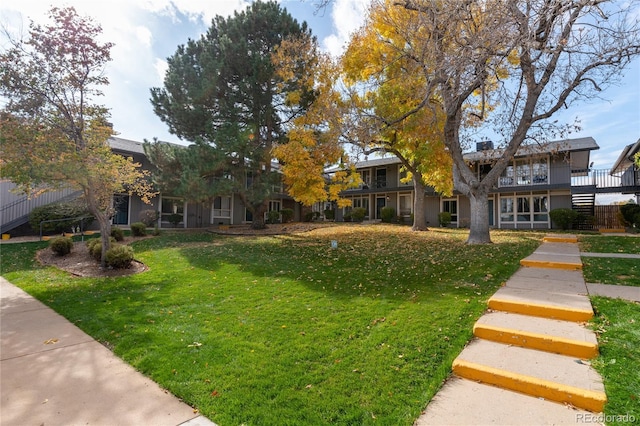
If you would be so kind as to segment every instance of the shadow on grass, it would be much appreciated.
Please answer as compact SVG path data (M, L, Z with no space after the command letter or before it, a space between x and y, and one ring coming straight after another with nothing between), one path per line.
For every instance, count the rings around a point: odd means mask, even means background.
M498 233L495 244L470 246L465 244L467 230L440 230L416 233L405 227L374 225L365 230L350 227L325 229L303 234L269 237L250 237L214 236L209 243L182 246L178 251L194 269L213 272L230 265L256 279L292 280L303 284L311 290L337 297L377 297L414 300L426 297L436 297L443 292L463 294L493 291L519 267L519 260L534 251L541 239L540 233Z

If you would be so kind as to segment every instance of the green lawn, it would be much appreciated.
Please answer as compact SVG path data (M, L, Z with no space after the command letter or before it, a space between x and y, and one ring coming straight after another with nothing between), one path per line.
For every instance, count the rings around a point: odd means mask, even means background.
M640 237L622 236L581 235L579 235L579 240L580 250L583 252L610 253L619 253L640 254Z
M640 259L609 258L589 257L582 257L582 261L584 267L583 271L586 282L617 285L640 286ZM608 253L617 253L640 254L640 237L616 236L590 236L582 235L579 237L580 249L583 252Z
M604 410L607 425L628 425L640 421L640 350L640 304L614 299L598 297L592 297L592 302L596 316L592 324L598 335L600 356L594 360L593 367L603 376L608 400Z
M379 225L354 225L321 229L305 234L274 237L235 237L206 234L169 234L134 243L137 258L149 266L149 271L130 277L102 279L76 278L52 268L43 268L33 264L33 254L43 243L2 245L2 275L50 306L109 347L122 358L220 425L255 424L352 424L411 425L446 378L452 361L472 335L472 325L486 308L486 300L519 268L519 260L536 250L544 234L532 232L492 231L493 245L465 246L467 230L437 229L423 233L411 233L407 227ZM336 249L330 248L332 239L339 243Z
M595 313L595 317L591 324L598 335L600 356L594 360L593 366L602 375L605 385L608 401L605 407L606 425L624 425L640 421L640 351L640 304L621 300L593 296L591 300ZM619 285L627 285L640 286L640 259L582 257L585 280L589 282ZM583 235L579 237L581 251L601 253L623 253L640 254L640 238L619 236L587 236Z

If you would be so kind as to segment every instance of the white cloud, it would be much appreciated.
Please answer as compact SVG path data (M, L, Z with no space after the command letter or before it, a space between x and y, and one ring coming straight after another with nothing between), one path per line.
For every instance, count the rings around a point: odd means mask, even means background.
M140 8L155 13L160 13L171 17L177 21L176 11L188 16L190 20L195 21L202 20L207 26L216 15L228 16L237 10L243 10L251 2L244 0L147 0L136 0Z
M153 37L151 32L147 27L143 26L137 26L135 29L138 41L142 44L147 47L151 46L152 39Z
M350 38L350 35L361 26L365 18L367 9L372 0L335 0L331 14L333 22L334 33L323 40L323 48L334 56L340 55L343 51Z
M157 84L158 86L162 84L164 80L165 74L168 68L168 63L164 60L160 58L156 58L154 63L154 67L156 71L158 82Z

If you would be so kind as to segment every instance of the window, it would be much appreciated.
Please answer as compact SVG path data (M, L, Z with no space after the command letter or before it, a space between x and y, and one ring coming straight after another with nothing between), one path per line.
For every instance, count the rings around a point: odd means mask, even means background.
M527 223L531 225L534 222L548 222L548 195L522 195L520 196L502 197L500 200L500 220L503 222L510 222Z
M409 216L412 212L412 199L411 194L400 194L399 197L399 215L402 216Z
M231 218L231 196L219 196L214 199L213 206L213 218Z
M516 164L515 168L517 179L517 185L531 185L531 166L529 160L526 160L518 160L514 163Z
M533 184L548 184L548 163L546 158L540 158L532 161L532 166Z
M487 163L481 163L483 164L479 164L478 171L478 178L481 180L485 178L487 174L491 171L492 167L492 165Z
M514 222L514 207L513 198L500 198L500 220L503 222Z
M499 186L534 185L549 184L548 169L549 171L548 160L545 156L532 159L519 159L508 165L500 177L499 182Z
M529 197L517 197L517 221L521 222L527 222L531 221L531 214L530 201Z
M280 211L280 205L281 205L280 201L269 201L268 210L266 211Z
M500 177L499 181L499 185L502 186L513 186L514 184L514 166L512 165L508 165L505 169Z
M377 169L376 170L376 188L385 188L387 185L387 176L386 172L387 172L386 168L379 168Z
M161 221L173 224L174 226L178 224L183 221L184 211L184 203L182 199L176 198L164 198L163 196L162 200L161 217Z
M442 205L442 211L445 212L449 212L451 215L451 221L454 222L458 222L457 207L457 200L443 200Z
M548 196L533 196L534 220L536 222L544 222L548 221Z
M362 182L362 188L364 189L368 189L370 184L370 170L363 170L359 172L361 176Z
M365 212L365 217L368 217L369 213L369 198L367 197L360 197L356 198L351 198L352 206L344 209L344 213L349 213L353 208L357 208L361 207L365 209L366 213Z
M127 225L129 222L129 202L130 198L128 194L116 194L113 198L113 204L115 213L112 219L112 224L117 225Z

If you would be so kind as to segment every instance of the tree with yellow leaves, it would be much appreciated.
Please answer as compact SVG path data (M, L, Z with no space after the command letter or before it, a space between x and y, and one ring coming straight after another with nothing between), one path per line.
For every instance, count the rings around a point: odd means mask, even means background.
M422 71L415 66L415 61L402 54L402 45L412 42L407 33L397 30L409 22L409 13L396 7L390 15L380 8L372 10L365 25L352 39L347 50L339 60L315 53L320 59L314 75L306 82L315 88L318 95L312 107L294 123L288 134L289 142L277 148L275 154L284 163L283 172L291 194L299 201L308 204L318 201L335 200L339 207L351 202L340 197L340 192L361 182L354 166L358 154L392 153L399 158L415 188L413 230L427 230L424 208L425 185L429 185L448 195L452 190L451 161L443 143L442 132L443 115L436 102L429 108L417 109L423 99L424 80ZM296 55L282 54L274 59L282 73L291 73L292 67L282 60ZM343 166L332 174L328 183L321 177L325 166L339 163ZM291 44L287 48L303 52L314 52L312 48ZM312 40L298 41L309 44Z

